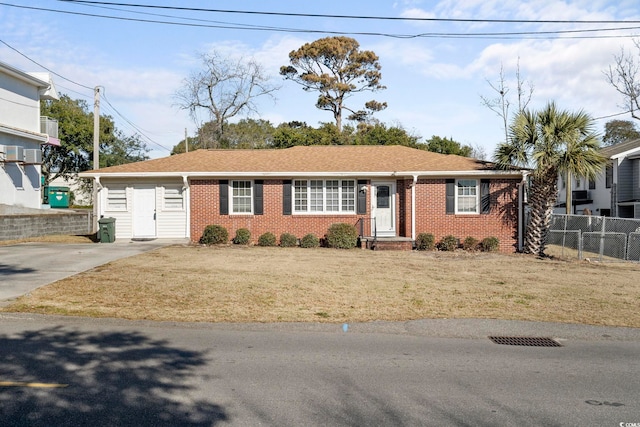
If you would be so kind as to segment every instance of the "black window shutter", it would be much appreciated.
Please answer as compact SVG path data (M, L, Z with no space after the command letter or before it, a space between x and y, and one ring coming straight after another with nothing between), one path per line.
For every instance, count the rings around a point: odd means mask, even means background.
M219 183L220 215L229 215L229 180L220 180Z
M486 214L490 213L491 206L490 199L490 179L482 179L481 182L480 195L481 193L481 213Z
M455 214L455 179L446 179L446 214Z
M263 180L255 180L253 188L254 194L254 215L263 215Z
M358 198L357 199L357 214L367 214L366 197L366 191L362 190L362 187L364 187L368 184L366 180L358 180L357 183Z
M292 215L292 180L283 180L283 215Z

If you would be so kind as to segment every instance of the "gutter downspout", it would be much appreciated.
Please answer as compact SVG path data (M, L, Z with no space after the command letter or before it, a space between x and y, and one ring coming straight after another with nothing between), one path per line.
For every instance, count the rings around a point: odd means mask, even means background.
M523 251L524 243L524 222L526 217L524 210L524 206L527 202L525 195L526 182L528 174L527 171L522 171L522 179L519 184L518 199L518 251L521 252Z
M416 239L416 192L415 190L418 179L418 175L413 175L413 181L411 187L411 204L412 208L411 213L412 218L411 219L411 236L414 243Z
M100 215L101 209L100 196L100 192L103 187L100 182L100 176L94 176L94 185L92 190L93 206L92 212L93 216L91 223L91 233L98 233L98 219Z
M183 183L183 191L186 193L184 194L185 212L186 217L185 224L185 237L190 240L190 188L187 175L182 175Z

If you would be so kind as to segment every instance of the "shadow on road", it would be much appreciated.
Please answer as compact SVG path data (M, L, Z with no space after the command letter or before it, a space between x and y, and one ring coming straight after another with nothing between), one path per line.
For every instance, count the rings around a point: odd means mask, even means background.
M0 263L0 274L16 274L31 273L36 271L35 269L31 268L17 268L14 266Z
M146 426L210 426L227 419L224 409L208 401L191 398L197 368L205 364L205 354L171 347L167 342L154 340L135 332L88 333L56 327L13 335L0 335L0 415L3 425L20 426L75 426L79 425ZM50 385L62 385L58 387L46 387Z

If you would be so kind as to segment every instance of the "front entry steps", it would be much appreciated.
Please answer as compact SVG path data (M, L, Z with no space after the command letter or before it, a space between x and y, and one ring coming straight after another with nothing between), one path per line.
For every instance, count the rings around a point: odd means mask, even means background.
M362 249L381 250L412 251L414 243L412 239L407 237L380 237L376 238L372 237L360 237L360 246Z

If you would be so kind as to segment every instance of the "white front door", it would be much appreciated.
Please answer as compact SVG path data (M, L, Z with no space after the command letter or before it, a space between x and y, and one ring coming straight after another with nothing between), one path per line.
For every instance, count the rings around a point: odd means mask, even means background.
M371 198L372 204L372 230L376 230L377 236L396 236L395 223L395 182L377 182L373 181L371 186L373 193Z
M134 187L133 192L133 237L156 237L156 191L155 187Z

